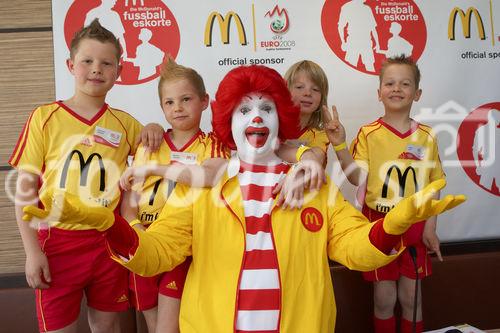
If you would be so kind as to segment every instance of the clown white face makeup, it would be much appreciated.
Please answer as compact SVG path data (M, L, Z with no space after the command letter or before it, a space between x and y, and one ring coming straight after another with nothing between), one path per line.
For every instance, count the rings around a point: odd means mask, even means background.
M277 160L277 156L273 153L278 144L278 129L279 123L278 116L275 104L269 97L258 93L252 93L243 97L240 103L233 112L231 129L240 159L249 163L267 164Z

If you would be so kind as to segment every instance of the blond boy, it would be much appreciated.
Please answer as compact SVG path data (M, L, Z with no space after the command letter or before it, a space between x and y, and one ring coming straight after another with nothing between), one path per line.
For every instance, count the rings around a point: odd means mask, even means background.
M329 120L326 126L328 136L335 150L340 163L350 182L357 186L366 187L363 206L363 214L371 221L375 221L385 216L398 202L420 190L435 180L444 179L444 175L439 158L437 141L430 127L416 122L410 116L412 104L419 100L422 92L419 87L420 71L412 59L403 55L389 59L383 64L380 74L380 83L378 91L379 100L383 103L385 112L381 118L361 128L349 151L345 143L345 130L340 123L335 107L332 120L327 111L323 115ZM396 331L394 312L395 303L398 299L402 308L401 333L412 332L414 324L417 333L423 331L420 287L416 302L414 296L415 286L418 280L431 274L430 260L426 248L435 252L440 260L439 240L436 234L436 216L433 216L412 226L402 237L402 245L409 248L397 260L372 272L364 273L365 279L374 283L374 324L376 333L390 333ZM434 197L439 197L438 191ZM413 256L416 260L414 267Z

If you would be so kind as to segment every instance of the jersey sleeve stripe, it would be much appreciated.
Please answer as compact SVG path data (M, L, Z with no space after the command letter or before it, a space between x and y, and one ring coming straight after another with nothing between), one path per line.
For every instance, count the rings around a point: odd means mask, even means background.
M38 108L33 110L30 116L24 126L17 143L11 156L8 162L13 167L17 166L24 150L27 144L28 136L30 129L31 122L34 115ZM49 116L43 121L42 130L43 131L46 125L52 116L60 108L59 106L50 112ZM43 138L39 138L40 140Z
M11 166L16 167L19 162L19 160L26 145L28 132L29 130L29 125L31 121L34 111L33 111L25 124L24 123L23 129L17 141L16 145L12 154L8 162Z
M44 122L42 126L42 131L44 130L46 125L49 121L54 113L59 110L60 107L59 106L53 110Z
M357 145L359 142L359 136L361 133L362 129L361 127L358 131L358 132L355 139L354 140L352 146L352 157L355 158L357 151Z
M218 140L217 143L217 157L223 157L222 142Z
M215 152L216 148L216 144L213 144L218 142L214 140L213 141L213 137L210 137L210 141L211 145L210 143L211 152L210 154L211 158L214 158L216 153Z
M420 124L419 123L418 127L421 131L425 132L431 139L433 142L434 140L434 136L431 132L431 131L426 128Z

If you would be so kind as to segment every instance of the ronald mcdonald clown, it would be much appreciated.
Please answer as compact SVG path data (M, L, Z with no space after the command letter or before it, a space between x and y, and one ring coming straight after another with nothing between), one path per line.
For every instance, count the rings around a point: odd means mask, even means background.
M299 210L276 209L271 191L289 167L274 153L279 141L292 138L298 133L298 110L293 106L286 84L276 71L262 66L236 67L226 75L220 84L212 106L214 130L221 140L237 152L229 162L225 174L216 186L210 189L194 189L178 184L156 222L145 232L134 230L121 217L102 207L90 207L84 211L74 209L78 197L63 193L56 193L52 206L42 210L32 206L25 208L25 220L35 218L47 220L56 214L61 218L70 217L82 224L100 221L96 228L104 231L113 257L133 272L147 276L171 270L188 256L193 258L187 277L181 303L180 332L298 332L334 332L336 308L328 258L355 270L368 271L387 264L400 253L392 250L399 244L400 235L413 223L438 214L463 202L465 197L449 195L440 200L433 200L431 195L444 186L444 181L432 183L422 191L402 201L382 220L371 223L345 200L335 185L329 181L317 192L307 193L304 206Z

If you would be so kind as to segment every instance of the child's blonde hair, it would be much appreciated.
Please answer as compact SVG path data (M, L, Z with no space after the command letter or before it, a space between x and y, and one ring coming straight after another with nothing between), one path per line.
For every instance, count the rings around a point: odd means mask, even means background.
M96 17L89 25L84 27L76 32L70 44L70 58L74 60L74 57L82 40L85 39L91 39L96 40L102 43L111 43L115 47L116 51L116 58L119 63L122 52L121 47L119 41L113 33L105 28L100 24L98 19Z
M415 82L416 89L418 89L421 78L421 74L417 64L411 57L407 57L405 54L401 54L401 55L388 58L383 62L379 75L379 81L381 85L383 76L387 68L391 65L405 65L409 66L413 73Z
M206 95L206 91L203 79L194 69L177 64L173 58L169 56L163 64L161 70L160 77L158 85L158 94L160 98L160 104L162 99L162 87L164 83L182 79L187 79L195 89L201 99Z
M320 89L321 97L321 101L317 110L314 111L307 125L308 128L323 129L322 109L323 105L327 105L329 86L327 76L321 67L313 61L307 60L303 60L292 65L285 73L285 79L289 89L291 88L298 72L302 71L308 75L313 83Z

